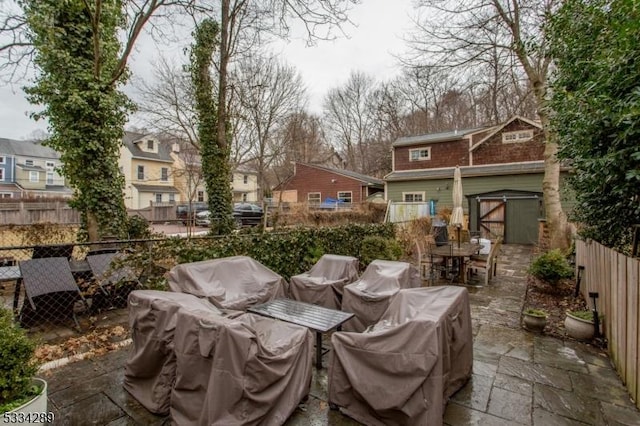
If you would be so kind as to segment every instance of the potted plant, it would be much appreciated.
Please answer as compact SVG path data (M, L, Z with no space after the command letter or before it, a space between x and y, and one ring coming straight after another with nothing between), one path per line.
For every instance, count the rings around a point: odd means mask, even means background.
M536 332L542 332L546 325L547 314L544 310L530 308L523 311L523 322L526 328L531 331Z
M53 419L47 418L47 385L45 381L34 377L38 367L34 359L35 343L29 338L24 330L14 323L12 312L6 309L0 309L0 424L10 424L21 423L26 424L46 422Z
M580 310L576 311L568 311L564 323L567 335L576 339L583 340L589 340L593 338L595 330L594 323L593 311L589 310Z

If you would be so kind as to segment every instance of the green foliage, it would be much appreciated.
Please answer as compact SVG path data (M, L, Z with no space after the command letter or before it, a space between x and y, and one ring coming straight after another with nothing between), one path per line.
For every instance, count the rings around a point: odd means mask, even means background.
M152 273L159 263L171 265L210 259L240 255L247 255L257 260L287 279L309 269L324 253L362 257L361 249L366 238L376 236L386 240L393 239L395 234L394 224L369 224L361 225L351 224L343 226L328 228L293 228L281 233L277 232L248 234L233 234L225 236L186 239L174 238L158 242L151 248L141 247L128 257L126 262L146 277L145 287L161 288L165 284L161 275ZM392 243L387 243L393 256L397 255L399 248Z
M526 315L537 317L542 317L546 318L547 317L547 313L543 310L539 309L529 308L525 310L524 313Z
M586 321L593 322L594 318L593 313L593 311L589 310L582 310L578 311L569 311L569 314L575 317Z
M528 272L535 277L550 284L555 285L560 279L569 278L573 275L573 271L566 258L560 249L554 249L542 254L535 259L529 268Z
M25 88L31 103L43 105L44 109L33 117L48 119L51 138L44 143L59 152L63 165L60 170L66 179L66 184L73 188L75 197L71 204L81 212L84 232L81 236L122 235L126 219L126 212L123 199L124 179L118 168L119 149L122 143L124 123L133 107L127 96L117 89L127 81L127 72L119 73L119 52L122 46L117 36L125 22L122 2L103 2L99 13L95 13L86 2L49 0L24 0L20 2L28 27L28 36L35 49L34 61L38 72L33 86Z
M631 238L631 225L640 223L640 90L638 83L640 79L640 44L637 37L640 32L640 10L635 2L606 0L587 1L581 0L568 0L554 16L548 31L556 70L553 81L552 124L559 136L560 158L570 161L574 171L569 182L575 192L576 204L573 211L573 219L585 226L580 231L582 235L619 249L627 248Z
M34 396L34 391L31 380L37 371L37 366L33 360L35 344L27 335L25 331L14 324L11 311L7 309L0 309L0 413L11 410L17 407L16 402L21 402L23 398L28 398Z
M149 226L149 222L145 218L141 216L135 215L127 218L126 227L126 231L129 239L145 239L151 237L151 230Z
M396 240L378 236L367 236L362 241L360 255L362 266L365 267L370 264L374 260L378 259L391 260L398 260L402 254L402 248Z
M218 120L216 99L214 95L214 86L211 75L213 60L213 55L218 45L219 24L211 19L205 19L198 27L194 34L195 42L191 50L191 65L190 69L198 119L198 136L201 148L202 169L209 199L209 206L211 225L210 229L212 234L224 235L230 234L235 227L232 216L232 197L229 179L231 175L230 164L230 145L226 143L221 143L218 138Z

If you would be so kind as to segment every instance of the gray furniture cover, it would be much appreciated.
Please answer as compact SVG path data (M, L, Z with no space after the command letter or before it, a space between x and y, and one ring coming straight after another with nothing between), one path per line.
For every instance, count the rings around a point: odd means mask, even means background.
M188 294L149 290L136 290L129 294L129 323L133 342L129 357L125 365L124 388L148 410L157 414L168 414L170 406L169 400L175 378L176 360L174 349L174 336L177 318L177 313L180 308L194 310L205 310L213 314L221 312L208 301Z
M375 326L363 333L337 332L333 334L329 371L329 403L339 407L343 413L367 425L441 425L446 404L449 397L463 386L471 375L473 359L471 320L468 293L465 288L444 286L400 291L380 320Z
M175 341L177 363L176 380L171 397L171 416L173 424L184 426L197 425L282 425L296 408L300 401L309 394L312 375L313 335L307 328L248 313L230 319L204 311L193 311L179 310Z
M358 259L354 257L329 254L324 254L308 272L291 277L290 290L290 297L296 300L318 305L329 308L340 310L343 291L344 286L357 280L358 278L358 267L359 263Z
M245 256L230 257L182 264L173 267L168 274L168 283L171 291L186 293L208 300L215 305L223 309L245 310L249 306L285 296L287 284L284 278L252 258Z
M420 287L422 283L419 271L415 266L405 262L382 260L374 260L368 266L359 280L344 287L342 306L342 311L354 313L354 317L343 325L344 331L362 332L368 327L376 323L381 316L386 310L393 297L402 289Z

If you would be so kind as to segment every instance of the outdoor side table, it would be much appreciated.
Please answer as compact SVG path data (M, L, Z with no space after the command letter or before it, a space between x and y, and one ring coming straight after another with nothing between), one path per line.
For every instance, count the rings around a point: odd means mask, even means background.
M322 334L334 329L339 329L342 324L353 317L353 313L340 311L290 299L276 299L265 303L249 307L247 311L267 317L284 321L303 326L313 330L316 334L316 368L322 368Z

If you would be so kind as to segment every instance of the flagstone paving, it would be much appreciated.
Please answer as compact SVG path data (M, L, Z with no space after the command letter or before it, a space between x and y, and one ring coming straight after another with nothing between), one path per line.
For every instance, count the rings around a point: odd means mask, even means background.
M498 274L489 286L469 286L474 334L474 365L472 378L448 403L444 418L445 425L640 425L640 415L604 352L592 346L569 340L565 341L541 335L532 334L520 328L520 317L526 289L526 269L530 261L531 249L525 246L503 245ZM123 367L128 355L127 347L103 356L66 365L43 374L49 383L49 409L56 414L55 424L142 425L170 424L169 418L150 414L122 388ZM354 425L359 424L337 411L330 410L327 401L327 370L314 371L311 395L291 416L285 425Z

